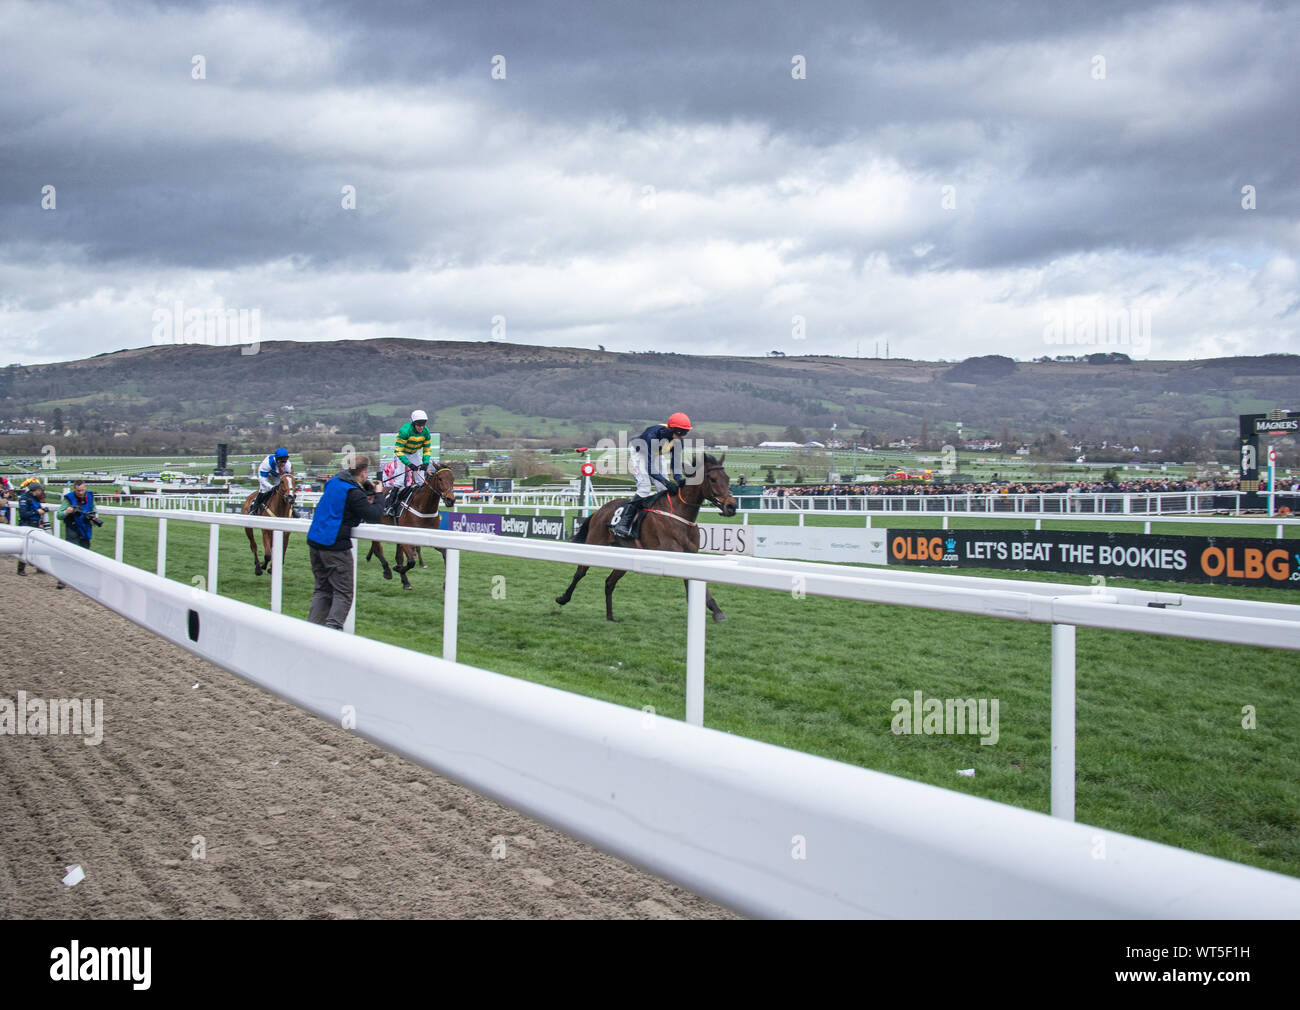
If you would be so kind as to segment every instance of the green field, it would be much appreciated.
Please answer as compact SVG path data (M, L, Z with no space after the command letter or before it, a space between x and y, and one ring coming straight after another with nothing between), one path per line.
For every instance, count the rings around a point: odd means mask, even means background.
M707 726L1039 811L1048 810L1050 633L1045 626L978 617L720 586L715 592L730 620L709 626L705 708ZM1300 876L1300 714L1294 653L1080 628L1078 632L1078 819L1082 822ZM565 609L552 602L571 577L571 566L462 554L458 658L464 663L676 718L684 717L684 590L678 581L633 575L621 581L615 597L616 625L603 620L602 570L593 570ZM429 551L430 568L413 572L414 592L382 579L376 563L361 563L357 633L433 655L441 655L441 560ZM895 736L890 732L891 702L919 691L936 698L998 698L1001 736L996 746L981 746L975 736ZM269 602L269 577L255 577L244 531L222 529L220 594L263 606ZM207 572L207 532L199 524L169 522L168 577L198 585ZM284 585L284 613L305 618L312 588L304 541L290 539ZM126 561L152 572L156 558L155 520L126 519ZM1292 603L1286 591L1112 580L1111 584ZM1083 577L970 570L969 574L1087 584ZM96 549L111 556L114 519L97 533ZM1242 707L1255 706L1258 729L1242 729ZM493 598L494 577L504 576L505 599ZM956 776L961 768L976 768L974 780Z

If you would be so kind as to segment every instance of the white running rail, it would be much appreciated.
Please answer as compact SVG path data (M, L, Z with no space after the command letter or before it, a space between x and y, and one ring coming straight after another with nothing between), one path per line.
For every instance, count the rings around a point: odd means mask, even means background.
M996 918L1300 918L1300 880L656 716L341 633L182 585L68 544L42 531L0 527L0 544L18 540L23 558L135 623L328 721L340 720L345 705L356 712L355 732L398 754L745 914L768 917Z
M1051 809L1053 816L1073 821L1075 809L1075 628L1081 626L1300 651L1300 605L1246 601L1176 593L1011 580L735 556L691 555L441 531L366 525L356 527L354 539L447 548L444 584L443 658L454 661L458 646L459 551L596 567L620 567L631 572L684 579L687 583L686 713L688 723L703 725L705 666L705 585L709 582L746 587L978 615L1051 625ZM280 613L282 597L282 550L284 533L305 533L310 524L303 520L152 509L100 507L100 513L115 518L115 560L123 560L125 517L157 519L156 575L165 576L168 520L209 524L207 591L216 593L220 526L273 530L270 610ZM345 630L355 629L356 597Z

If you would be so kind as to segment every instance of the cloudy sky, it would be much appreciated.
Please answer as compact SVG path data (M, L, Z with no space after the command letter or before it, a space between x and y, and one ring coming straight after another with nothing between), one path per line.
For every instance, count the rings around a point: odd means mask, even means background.
M807 353L927 358L1003 353L1020 358L1095 349L1047 342L1087 337L1087 320L1123 317L1138 328L1116 336L1135 357L1184 358L1300 350L1300 3L1145 3L1135 0L670 3L578 2L157 4L0 1L0 359L33 364L167 341L156 310L256 310L262 341L394 336L734 354Z

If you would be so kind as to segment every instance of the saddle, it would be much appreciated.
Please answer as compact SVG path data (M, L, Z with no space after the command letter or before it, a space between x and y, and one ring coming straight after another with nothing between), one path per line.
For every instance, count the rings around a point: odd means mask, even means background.
M394 518L399 516L402 504L414 493L419 485L411 485L407 486L399 486L391 488L384 509L384 514Z
M627 508L635 508L635 512L627 538L634 539L639 539L641 526L649 510L663 499L667 492L661 492L645 499L634 499L616 509L609 523L610 529L617 533Z

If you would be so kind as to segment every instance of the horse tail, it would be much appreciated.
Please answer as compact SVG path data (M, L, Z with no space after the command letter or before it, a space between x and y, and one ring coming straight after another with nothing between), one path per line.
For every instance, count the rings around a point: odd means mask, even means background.
M586 543L588 534L588 528L592 518L588 516L575 531L571 539L574 543Z

